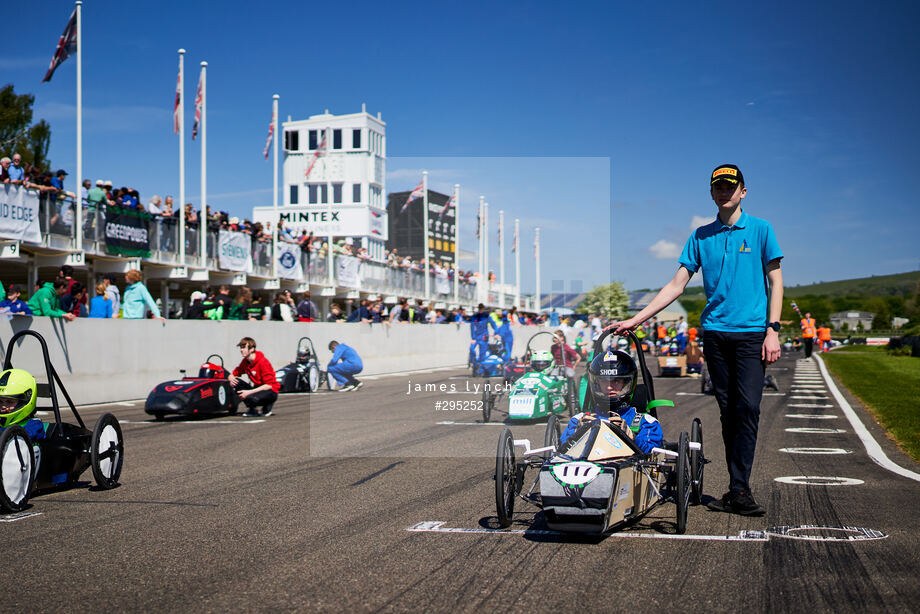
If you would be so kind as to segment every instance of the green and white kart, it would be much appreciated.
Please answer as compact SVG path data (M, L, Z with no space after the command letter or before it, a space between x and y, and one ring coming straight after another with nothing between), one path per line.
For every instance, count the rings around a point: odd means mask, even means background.
M487 387L483 392L482 402L483 414L483 422L489 422L498 401L507 394L508 403L506 412L508 419L515 421L524 420L536 420L568 412L570 417L579 411L576 401L574 380L566 377L564 367L557 367L553 361L547 368L540 370L532 370L520 377L509 391L506 387L493 388ZM524 357L528 363L535 351L533 341L544 334L554 339L554 334L544 331L536 334L529 339Z

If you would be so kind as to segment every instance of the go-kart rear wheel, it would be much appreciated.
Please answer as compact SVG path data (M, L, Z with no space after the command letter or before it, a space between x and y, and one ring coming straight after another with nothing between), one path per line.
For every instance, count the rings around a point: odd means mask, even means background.
M489 423L491 416L491 411L494 404L494 400L490 391L484 390L482 394L482 398L481 403L482 403L483 421L485 423Z
M680 436L678 448L678 456L676 468L677 473L676 480L676 504L677 508L676 521L678 534L684 534L686 530L687 517L689 504L691 493L691 474L689 452L689 438L687 432L682 432Z
M162 412L158 412L154 413L154 419L157 421L164 421L165 419L165 414Z
M778 392L779 388L778 387L778 383L774 375L770 374L765 376L764 387L768 387Z
M517 475L512 434L509 428L504 428L500 436L496 456L495 488L496 506L498 521L501 528L506 528L511 525L517 486Z
M308 367L307 380L307 392L314 392L318 390L320 386L320 371L317 365L312 364Z
M700 418L694 418L691 428L690 437L690 442L696 443L700 443L700 450L690 450L691 484L691 489L692 501L695 505L699 505L701 501L703 489L704 457L703 452L703 433Z
M102 489L110 489L117 486L123 463L123 441L122 432L117 418L112 413L104 413L97 421L93 430L91 442L91 463L93 475L97 486Z
M560 446L561 432L561 426L557 415L550 415L546 427L544 439L544 447L553 446L558 451ZM553 452L548 452L544 454L547 460L552 457Z
M19 512L26 508L34 479L34 463L32 443L28 434L21 426L15 425L4 429L0 438L0 510L12 513Z

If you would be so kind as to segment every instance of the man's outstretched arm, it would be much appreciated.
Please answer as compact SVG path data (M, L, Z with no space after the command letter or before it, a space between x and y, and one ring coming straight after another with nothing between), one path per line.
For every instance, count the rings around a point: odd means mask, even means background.
M658 313L679 297L683 292L693 273L681 265L677 272L670 282L662 288L653 300L642 310L632 318L611 324L606 330L613 330L617 335L633 329Z

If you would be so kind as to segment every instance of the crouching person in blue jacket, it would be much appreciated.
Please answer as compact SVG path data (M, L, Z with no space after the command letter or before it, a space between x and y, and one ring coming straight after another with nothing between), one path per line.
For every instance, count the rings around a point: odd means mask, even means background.
M350 391L359 389L363 384L353 376L363 370L362 360L354 349L334 340L329 343L329 350L334 353L327 368L327 373L335 380L339 387L338 391Z
M579 425L588 420L599 419L607 421L615 418L623 421L624 429L627 433L632 435L637 446L646 454L663 443L663 431L658 421L649 414L637 412L637 408L630 406L637 382L637 366L629 354L619 350L611 350L596 356L588 366L589 391L593 400L593 413L580 413L572 417L560 439L561 444L575 433Z

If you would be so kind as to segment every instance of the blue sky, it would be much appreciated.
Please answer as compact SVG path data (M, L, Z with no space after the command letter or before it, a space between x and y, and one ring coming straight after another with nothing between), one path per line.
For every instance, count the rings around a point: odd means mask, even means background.
M211 205L245 216L253 205L270 203L271 166L261 158L273 92L281 95L281 116L356 112L362 103L388 123L389 192L413 188L412 172L429 167L433 180L464 185L464 227L472 229L474 199L484 192L493 209L522 218L522 228L544 225L543 290L564 279L589 286L616 278L632 288L660 286L670 278L692 225L713 218L706 177L718 162L738 163L750 187L745 210L772 221L786 257L784 268L787 285L918 269L920 224L912 180L919 163L916 68L920 44L912 31L920 10L906 3L800 2L763 5L684 3L516 3L512 4L350 3L347 10L331 4L277 2L263 8L243 2L142 4L88 0L84 5L84 173L139 189L143 198L178 192L177 142L170 123L179 47L186 47L186 115L190 126L198 62L209 61L209 192ZM54 166L74 169L74 62L68 59L49 84L39 84L73 3L53 1L43 4L44 19L22 19L0 42L0 81L36 95L36 116L51 122ZM198 203L198 143L187 142L187 195Z

